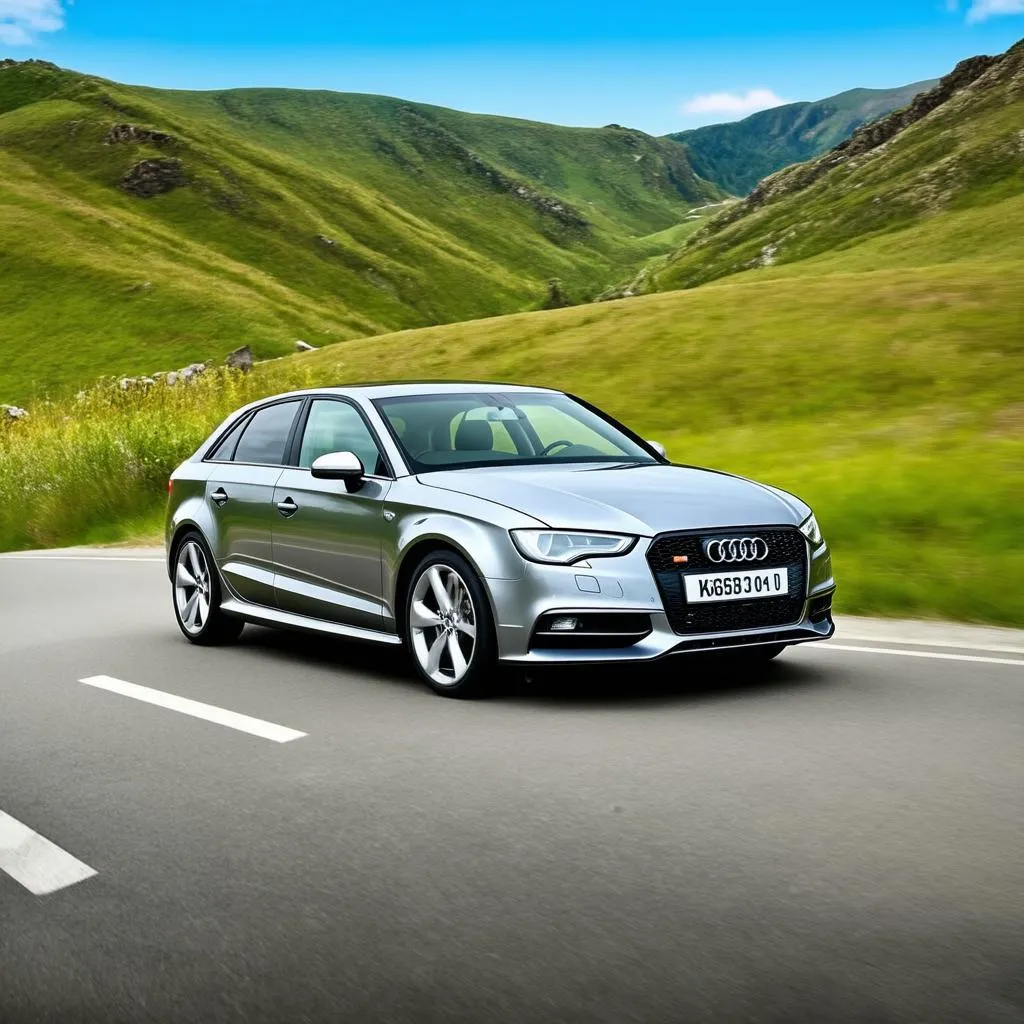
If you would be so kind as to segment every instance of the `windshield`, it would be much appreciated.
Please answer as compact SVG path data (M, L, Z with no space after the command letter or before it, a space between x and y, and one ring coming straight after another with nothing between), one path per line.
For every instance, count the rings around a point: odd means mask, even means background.
M564 394L527 392L513 395L486 393L433 394L379 399L374 402L399 442L411 471L416 473L503 464L615 463L628 462L657 463L657 459L621 428Z

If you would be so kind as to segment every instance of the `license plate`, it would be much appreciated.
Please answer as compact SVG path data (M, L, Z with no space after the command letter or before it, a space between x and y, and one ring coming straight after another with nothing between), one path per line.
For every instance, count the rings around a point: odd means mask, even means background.
M689 575L684 577L687 602L691 604L770 597L788 594L788 571L784 568L761 570Z

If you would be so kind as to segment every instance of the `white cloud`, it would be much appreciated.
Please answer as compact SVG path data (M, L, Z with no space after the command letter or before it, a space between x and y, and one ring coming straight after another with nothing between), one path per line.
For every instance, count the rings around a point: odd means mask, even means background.
M974 0L967 14L967 23L977 23L999 15L1005 15L1024 14L1024 0Z
M683 104L683 112L690 114L722 114L743 115L782 105L788 102L775 94L771 89L755 88L744 92L722 92L699 95Z
M64 13L62 0L0 0L0 43L16 46L30 44L38 33L58 31L64 27Z

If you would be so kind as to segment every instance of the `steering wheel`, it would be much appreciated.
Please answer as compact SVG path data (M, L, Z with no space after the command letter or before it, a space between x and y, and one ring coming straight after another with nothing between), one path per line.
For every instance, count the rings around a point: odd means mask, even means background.
M568 440L560 439L554 441L547 445L541 450L540 454L544 456L548 455L553 449L561 447L573 447L575 443Z

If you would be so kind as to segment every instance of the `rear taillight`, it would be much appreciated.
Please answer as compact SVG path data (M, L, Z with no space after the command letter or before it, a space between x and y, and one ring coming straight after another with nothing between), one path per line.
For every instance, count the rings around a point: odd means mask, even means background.
M168 478L167 489L168 496L170 496L173 488L173 478Z

